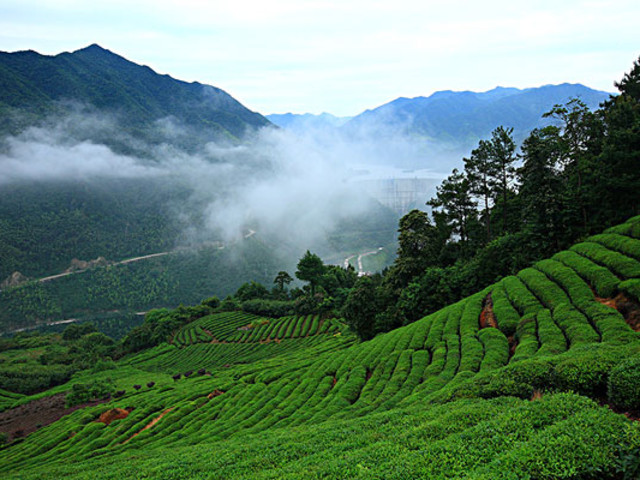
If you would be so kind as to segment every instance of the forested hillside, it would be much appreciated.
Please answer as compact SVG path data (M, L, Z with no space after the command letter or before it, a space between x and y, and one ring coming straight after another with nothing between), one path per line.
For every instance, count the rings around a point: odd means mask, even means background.
M534 128L541 128L549 124L541 115L557 104L562 104L573 98L578 98L590 109L596 109L598 105L609 97L608 93L591 89L579 84L562 84L523 89L498 87L487 92L455 91L438 91L427 97L399 98L376 108L359 114L344 125L344 130L353 134L373 131L383 135L387 131L425 137L437 147L466 151L480 140L486 138L498 125L507 125L513 127L516 140L520 143Z
M79 108L114 115L121 126L126 126L127 134L153 143L164 140L158 121L170 118L179 125L189 129L188 136L173 139L185 147L192 147L201 142L224 139L230 140L242 138L249 130L268 125L269 121L259 114L250 111L225 92L213 86L179 81L167 75L159 75L148 67L136 64L95 44L71 53L66 52L55 56L45 56L33 51L9 53L0 52L0 114L2 121L0 132L15 134L28 125L37 123L50 115L69 113ZM121 149L130 146L119 144L117 138L95 138Z
M269 142L276 142L277 131L263 116L249 111L225 92L207 85L182 82L132 62L94 44L76 52L47 56L32 51L0 54L0 182L0 333L64 320L98 318L114 314L126 316L158 307L175 307L182 302L193 303L215 294L224 298L250 279L268 283L280 269L290 268L305 248L315 248L336 263L351 255L383 246L390 254L380 265L391 262L397 217L373 201L361 200L367 213L319 212L325 223L307 220L310 224L321 224L302 246L296 238L250 211L256 202L241 203L256 190L279 183L291 182L280 150ZM229 226L227 209L242 210ZM122 263L148 256L154 256L134 263ZM296 154L297 165L307 160Z
M464 161L464 168L452 172L437 189L436 196L426 203L432 208L431 216L415 209L400 220L398 256L394 264L385 274L361 279L352 292L347 319L364 338L410 323L433 311L455 302L592 234L640 213L640 91L640 62L635 62L633 68L617 85L621 95L611 97L597 111L591 111L579 98L556 106L544 115L554 123L534 131L518 146L512 128L499 126L488 138L481 140ZM371 312L372 301L375 320L360 312Z

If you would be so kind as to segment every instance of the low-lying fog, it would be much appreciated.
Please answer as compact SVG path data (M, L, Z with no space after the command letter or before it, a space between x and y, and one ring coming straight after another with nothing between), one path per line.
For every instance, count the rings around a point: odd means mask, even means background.
M165 141L148 146L121 128L115 118L95 113L77 112L61 118L51 119L42 126L28 128L19 135L5 138L0 145L0 185L26 181L49 182L76 180L89 181L104 178L135 178L166 177L189 186L193 202L171 208L179 215L194 216L188 209L195 205L202 206L202 223L188 233L197 237L198 241L236 238L249 228L302 244L329 232L339 221L367 214L371 202L369 196L377 194L370 181L394 178L411 178L430 179L433 185L449 173L462 157L434 159L425 141L391 133L387 136L360 134L348 138L331 129L295 133L279 128L265 128L250 135L243 145L210 142L188 152L174 146L172 139L189 135L188 129L182 127L173 119L164 119L156 124ZM111 140L130 146L129 152L113 147ZM425 194L419 203L423 205L430 195Z

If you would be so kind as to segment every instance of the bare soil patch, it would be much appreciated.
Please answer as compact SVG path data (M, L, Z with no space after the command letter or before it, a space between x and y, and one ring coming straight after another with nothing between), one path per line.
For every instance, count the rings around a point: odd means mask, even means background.
M108 410L100 415L97 421L105 424L106 425L110 425L113 421L126 418L129 414L132 409L113 408L113 409Z
M33 432L58 420L64 416L70 414L76 410L90 406L94 406L109 401L108 399L97 400L72 407L65 407L65 393L61 393L52 396L46 397L21 405L17 407L0 413L0 432L7 434L9 441L28 435Z
M481 312L479 319L479 325L481 329L486 327L499 328L493 310L493 305L492 301L491 294L488 294L484 301L483 309Z
M601 303L617 310L622 314L625 320L634 331L640 332L640 304L624 295L623 293L619 293L615 298L607 298L595 297L597 301Z
M173 406L163 411L160 415L156 417L138 432L134 433L131 437L124 441L123 444L127 443L138 435L144 431L149 429L156 425L166 414L173 410Z
M212 399L213 398L221 395L225 393L224 391L217 389L207 395L208 399Z

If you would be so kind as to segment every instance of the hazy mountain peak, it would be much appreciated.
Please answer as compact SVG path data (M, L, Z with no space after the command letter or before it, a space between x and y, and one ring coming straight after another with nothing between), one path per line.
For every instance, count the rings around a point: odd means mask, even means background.
M159 120L169 118L188 129L190 138L183 139L191 146L216 139L236 140L244 136L246 131L268 125L268 121L259 114L249 110L225 92L213 86L184 82L167 75L160 75L149 67L135 63L95 43L81 49L52 56L45 56L35 52L4 53L0 55L0 109L9 108L19 111L37 112L33 117L34 123L53 112L61 113L60 102L69 102L107 113L115 113L129 128L153 142L161 140L153 130ZM0 133L16 133L26 125L4 125L7 130Z
M441 90L433 93L429 96L411 98L401 97L371 110L366 111L347 122L343 128L350 133L362 132L382 134L393 132L407 134L413 137L422 137L432 145L446 145L455 151L464 151L474 146L480 139L488 137L493 129L500 125L514 128L516 139L521 140L534 128L541 126L550 120L541 117L555 105L565 103L573 97L578 97L593 109L610 96L609 92L597 91L580 84L564 83L524 89L499 86L484 92Z

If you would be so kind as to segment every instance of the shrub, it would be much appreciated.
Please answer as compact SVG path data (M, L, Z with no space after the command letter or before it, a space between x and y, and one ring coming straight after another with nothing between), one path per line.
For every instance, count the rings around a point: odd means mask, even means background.
M250 299L242 302L241 306L243 311L257 315L274 318L278 318L286 316L293 315L295 308L295 302L287 300Z
M635 333L629 326L622 315L615 309L598 302L594 302L584 307L584 312L587 316L595 325L602 337L602 342L615 343L629 343L634 341L638 338Z
M517 346L513 356L510 361L511 363L520 361L532 357L539 350L539 344L537 336L537 329L536 314L530 313L522 318L516 330L515 338L517 341Z
M584 315L569 304L561 304L554 309L552 313L553 320L559 325L566 334L569 340L571 346L587 343L592 343L600 341L600 336L589 323L587 319Z
M96 373L99 372L116 369L118 367L115 363L111 358L107 357L104 359L99 359L91 370Z
M485 328L479 331L479 338L484 347L484 357L481 363L480 371L485 371L495 369L504 366L508 362L509 348L508 341L504 334L499 330L494 328Z
M549 310L545 309L538 312L537 316L538 332L538 337L541 343L541 347L538 351L538 355L545 355L562 353L567 350L567 345L565 337L562 331L554 321Z
M580 276L576 274L573 270L567 267L560 262L546 258L538 263L534 266L548 276L551 280L559 285L568 295L574 304L578 305L582 305L586 302L593 301L594 297L593 292Z
M572 251L563 251L553 256L552 259L558 261L571 268L582 278L594 288L597 295L604 298L609 298L614 296L620 281L610 270Z
M640 357L635 356L620 364L615 368L611 372L607 386L607 397L614 405L625 410L640 411Z
M613 233L605 234L595 235L589 238L588 241L598 243L612 250L620 252L632 258L640 259L640 240Z
M619 286L620 290L626 295L637 302L640 302L640 279L631 279L620 283Z
M209 307L213 309L217 309L220 305L220 301L218 297L216 296L212 296L202 301L201 304Z
M491 294L493 305L493 311L500 330L507 336L513 335L520 320L520 316L515 308L511 304L504 289L504 284L501 283L496 285Z
M568 303L569 299L563 290L555 283L551 280L542 272L533 268L526 268L518 273L518 276L540 300L547 308L553 308L562 303Z
M239 303L237 300L230 296L228 296L220 303L219 310L223 312L236 311L240 310L241 308Z
M612 349L604 344L592 344L576 349L572 349L570 356L556 364L549 384L561 390L570 390L580 394L595 397L605 396L608 377L613 368L623 360L623 354L617 349Z
M110 393L113 388L113 384L109 379L101 381L94 381L87 383L78 383L73 385L70 393L66 397L66 405L69 407L88 402L95 399L101 398Z
M510 276L503 279L501 283L510 300L521 315L525 315L529 313L534 313L543 308L540 303L522 282L518 277Z
M639 262L620 253L610 250L598 243L584 242L571 246L571 250L592 260L597 263L605 266L615 273L626 278L640 277L640 264Z

